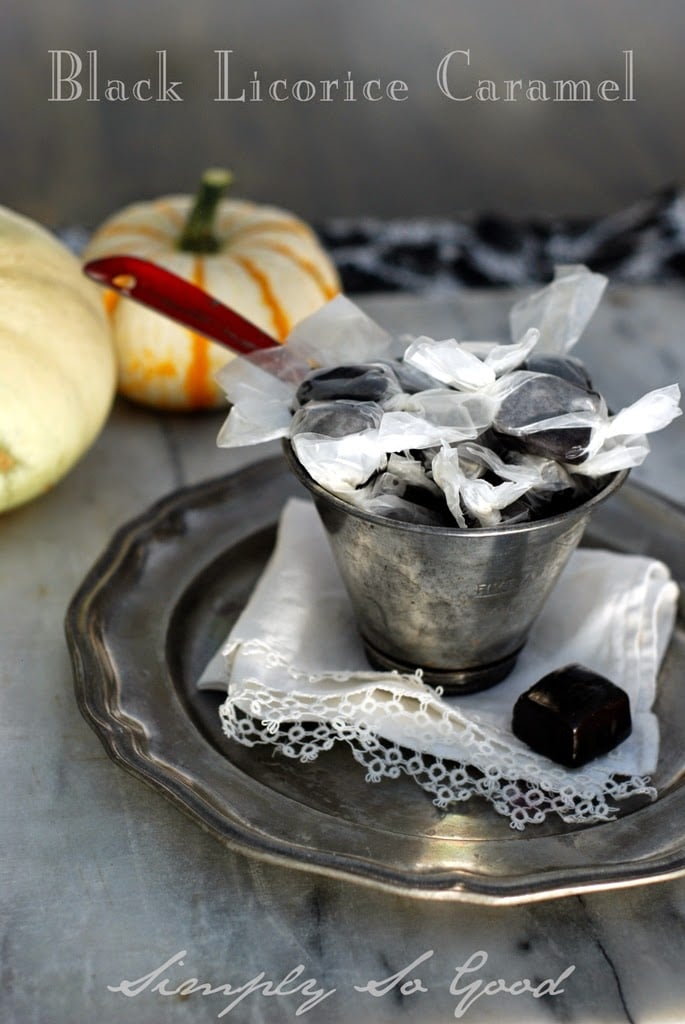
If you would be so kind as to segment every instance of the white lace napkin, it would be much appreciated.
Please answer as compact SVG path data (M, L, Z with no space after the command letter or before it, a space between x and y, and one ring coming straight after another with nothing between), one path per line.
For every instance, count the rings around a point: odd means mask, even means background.
M481 693L446 700L419 677L371 670L356 630L350 604L313 505L307 501L291 500L283 512L276 549L224 646L209 663L197 685L201 688L229 690L220 712L226 735L244 744L271 743L286 755L307 762L342 739L373 781L408 773L443 808L477 794L484 797L518 829L542 821L552 811L568 822L611 820L616 814L609 801L640 793L655 796L647 776L656 768L659 742L658 723L652 711L658 670L673 627L678 592L665 565L652 559L587 549L576 550L540 616L512 674L503 683ZM580 769L569 771L534 753L511 734L510 723L515 698L549 671L576 661L612 679L630 694L633 733L618 749Z

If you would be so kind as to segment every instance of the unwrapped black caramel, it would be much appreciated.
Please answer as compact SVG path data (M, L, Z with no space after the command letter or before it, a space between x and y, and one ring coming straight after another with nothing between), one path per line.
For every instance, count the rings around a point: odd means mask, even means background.
M518 698L514 708L512 726L514 734L534 750L569 768L579 767L613 749L631 734L631 721L629 701L626 692L604 677L578 664L572 664L548 674Z

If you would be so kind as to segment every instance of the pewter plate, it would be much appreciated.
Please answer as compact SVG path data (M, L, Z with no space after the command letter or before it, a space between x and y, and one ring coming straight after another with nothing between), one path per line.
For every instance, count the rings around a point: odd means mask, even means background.
M271 747L245 748L224 738L218 721L221 694L195 692L194 682L237 618L272 549L279 510L290 495L306 496L279 457L213 481L176 492L121 529L81 585L68 610L66 625L79 707L115 761L161 791L227 845L273 861L414 896L497 904L527 902L580 892L640 884L685 875L685 702L684 698L685 636L682 613L660 675L658 707L662 736L656 802L625 804L616 822L575 828L556 820L515 833L487 804L475 798L449 814L434 807L427 795L407 778L366 784L363 772L342 745L305 766L274 753ZM627 485L597 512L587 543L664 558L678 581L685 581L685 511L634 485Z

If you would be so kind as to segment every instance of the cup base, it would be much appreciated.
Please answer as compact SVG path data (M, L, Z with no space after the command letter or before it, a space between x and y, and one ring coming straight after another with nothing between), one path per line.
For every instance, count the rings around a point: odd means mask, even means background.
M469 694L490 688L505 679L513 669L523 645L511 654L495 662L471 668L459 669L433 669L396 660L380 650L362 636L367 657L372 667L384 671L396 671L403 674L412 674L421 669L424 683L434 688L441 687L445 696L453 696Z

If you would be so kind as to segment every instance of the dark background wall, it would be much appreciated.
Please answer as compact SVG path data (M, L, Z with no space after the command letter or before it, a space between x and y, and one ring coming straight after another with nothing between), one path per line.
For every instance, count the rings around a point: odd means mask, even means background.
M685 134L682 129L685 94L685 3L681 0L312 0L122 0L110 5L90 0L3 0L0 10L0 139L0 200L54 225L78 221L92 224L127 200L169 192L190 190L203 166L222 163L235 169L239 193L279 203L313 219L339 214L401 215L445 214L468 209L583 215L606 212L685 177ZM553 103L451 102L437 89L436 67L447 51L469 48L473 69L458 80L466 86L478 79L532 78L623 79L623 49L635 51L635 102ZM349 69L355 79L403 79L409 87L406 102L216 103L217 71L213 50L231 48L237 92L257 68L264 83L274 78L342 78ZM100 79L119 78L128 83L155 75L156 50L167 49L170 78L183 80L183 103L50 102L50 49L98 50Z

